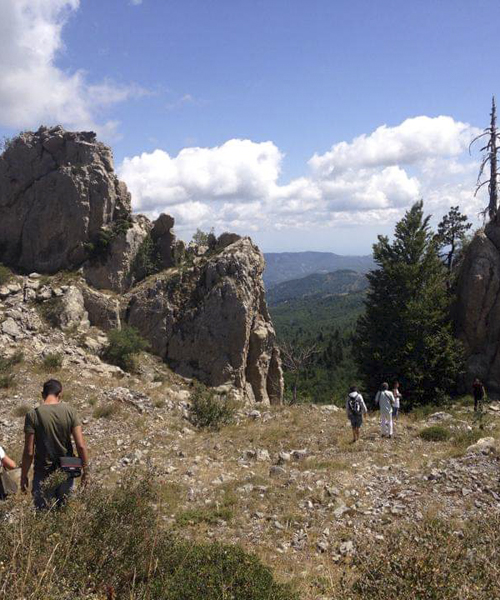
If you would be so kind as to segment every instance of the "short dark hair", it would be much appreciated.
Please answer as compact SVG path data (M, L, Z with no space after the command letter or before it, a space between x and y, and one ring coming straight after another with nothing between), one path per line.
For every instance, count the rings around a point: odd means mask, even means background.
M62 385L59 380L54 379L50 379L44 383L43 388L42 395L44 399L51 395L59 396L62 391Z
M353 385L351 386L350 387L350 393L357 392L358 390L357 386Z

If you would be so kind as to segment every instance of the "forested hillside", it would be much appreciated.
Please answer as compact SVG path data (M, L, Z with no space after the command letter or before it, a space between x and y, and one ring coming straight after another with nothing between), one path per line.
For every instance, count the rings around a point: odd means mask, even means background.
M366 273L375 266L372 256L344 256L329 252L297 252L265 253L266 267L263 277L265 285L268 289L281 282L300 278L315 273L327 273L346 269Z
M357 372L352 356L352 344L353 332L357 319L364 309L364 292L324 297L319 295L293 299L270 307L271 314L281 346L298 356L302 350L310 350L310 358L297 370L286 369L285 375L287 399L291 401L291 392L294 382L297 381L298 400L304 402L311 401L327 403L341 402L349 385L356 380Z
M268 290L267 295L268 304L273 305L292 299L304 298L314 295L322 296L343 294L362 291L368 286L368 282L364 274L351 270L344 269L329 273L315 273L302 278L283 282L274 286Z

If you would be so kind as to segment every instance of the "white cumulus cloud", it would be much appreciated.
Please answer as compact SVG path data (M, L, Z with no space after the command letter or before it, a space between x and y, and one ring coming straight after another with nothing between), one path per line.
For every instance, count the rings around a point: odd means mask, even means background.
M450 205L460 203L472 214L477 214L480 200L473 200L474 172L478 165L463 152L477 129L448 117L416 117L391 128L384 126L377 128L373 133L333 145L330 151L322 155L315 154L308 162L309 173L284 183L279 180L285 156L274 143L235 139L213 148L185 148L175 157L160 149L123 160L119 173L131 189L134 209L154 216L163 211L174 215L180 231L215 226L218 230L231 229L241 232L293 228L297 229L391 222L416 200L423 197L429 209L439 214L445 213Z
M37 127L41 124L60 123L70 128L93 128L106 137L113 133L116 127L115 121L97 124L101 109L134 96L146 93L138 86L117 85L110 81L89 84L84 71L67 72L57 66L58 55L64 50L62 31L69 18L79 8L80 0L0 0L0 125L17 129Z
M361 135L349 143L344 141L333 145L331 150L322 155L315 154L309 161L309 165L318 176L328 177L351 168L370 168L398 164L414 164L434 156L455 156L461 154L471 140L471 129L469 125L455 120L448 116L433 117L419 116L406 120L396 127L379 126L371 135Z

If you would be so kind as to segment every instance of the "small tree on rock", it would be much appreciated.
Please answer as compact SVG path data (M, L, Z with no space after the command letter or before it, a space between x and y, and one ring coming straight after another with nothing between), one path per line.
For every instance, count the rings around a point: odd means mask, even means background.
M456 257L467 237L467 233L472 226L467 216L460 213L458 206L450 208L449 212L444 216L438 226L438 230L436 236L437 247L441 257L444 258L448 272L451 272L455 262Z

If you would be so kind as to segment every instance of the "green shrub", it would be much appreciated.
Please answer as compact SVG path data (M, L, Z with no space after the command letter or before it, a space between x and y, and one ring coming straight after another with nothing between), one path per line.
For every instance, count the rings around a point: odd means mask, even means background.
M57 353L49 353L43 358L42 365L44 370L49 371L55 371L61 369L63 360L61 354Z
M104 418L110 418L114 415L120 410L120 405L112 403L106 403L108 404L103 404L96 406L93 412L93 417L97 419Z
M55 297L37 304L37 308L40 315L47 323L53 327L58 327L62 304L61 298Z
M133 223L126 219L121 219L113 224L111 228L107 227L100 230L95 238L85 244L85 249L89 260L94 263L107 261L111 248L113 242L117 236L126 233Z
M228 507L220 507L212 506L208 507L191 509L180 512L176 517L176 523L181 526L194 525L201 523L205 523L213 525L217 523L219 520L230 521L233 516L232 510Z
M215 430L219 430L221 426L231 423L234 417L235 409L234 405L225 397L218 396L212 391L200 384L196 385L191 397L191 404L189 408L189 418L193 425L200 428L206 428Z
M13 387L15 382L15 375L12 373L4 373L0 375L0 388L3 389L7 389Z
M442 426L438 425L434 425L426 428L420 431L419 435L424 441L438 442L450 440L451 434L450 430Z
M0 505L0 586L2 598L33 600L88 600L106 597L133 600L217 600L297 600L297 596L288 587L274 581L271 571L254 556L237 547L215 543L202 544L184 540L165 529L162 514L161 493L153 473L140 474L133 470L120 484L110 489L92 485L72 499L65 510L49 512L41 517L33 512L28 504L20 504L14 518L5 518L12 508L9 501Z
M141 244L135 257L131 269L135 281L140 281L153 274L158 273L161 269L161 258L157 246L150 235L148 234Z
M9 268L0 263L0 285L2 286L8 284L9 282L12 278L12 273Z
M107 361L120 367L125 370L133 371L135 366L134 359L135 355L149 348L149 343L141 337L137 329L129 326L125 326L121 329L113 330L108 333L108 345L103 355Z

